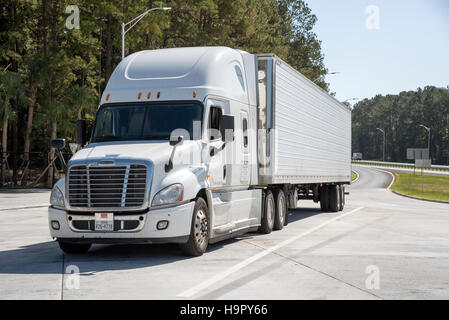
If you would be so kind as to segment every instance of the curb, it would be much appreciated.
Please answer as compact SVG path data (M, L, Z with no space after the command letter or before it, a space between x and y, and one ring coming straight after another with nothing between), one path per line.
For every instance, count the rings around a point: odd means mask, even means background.
M374 169L382 172L389 173L393 178L392 183L391 181L390 185L384 190L388 192L388 191L398 196L399 196L411 199L423 201L436 203L449 204L449 202L440 200L434 200L421 198L407 195L400 193L391 189L394 184L397 180L397 178L396 173L376 168Z
M412 196L406 195L396 191L390 189L391 192L399 196L400 196L412 199L417 200L423 201L436 203L449 204L449 202L448 201L436 200L426 199Z
M395 173L389 172L393 175L394 179L387 190L391 192L396 195L411 199L423 201L436 203L449 204L449 202L448 201L436 200L421 198L404 194L401 193L393 190L390 188L393 186L397 179L397 177Z

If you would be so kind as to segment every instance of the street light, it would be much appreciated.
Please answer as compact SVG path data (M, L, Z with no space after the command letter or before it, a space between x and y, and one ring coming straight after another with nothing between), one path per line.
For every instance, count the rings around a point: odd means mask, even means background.
M431 128L429 127L427 127L421 124L420 127L421 127L428 131L428 147L429 157L431 160L430 154L430 150L431 134Z
M323 76L329 75L333 75L341 73L339 72L329 72L331 73L327 73ZM321 76L317 77L313 82L315 83L316 81L320 80Z
M383 162L385 162L385 145L386 135L384 130L379 128L376 129L383 133Z
M156 7L158 8L153 8L146 11L140 15L130 21L126 23L122 23L121 25L122 29L122 60L124 59L125 55L125 34L131 29L145 16L150 12L156 10L160 10L167 11L172 9L169 7Z

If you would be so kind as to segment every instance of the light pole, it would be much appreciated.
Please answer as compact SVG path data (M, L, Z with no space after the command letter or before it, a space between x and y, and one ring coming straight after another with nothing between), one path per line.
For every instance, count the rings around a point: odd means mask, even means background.
M386 135L384 130L379 128L376 129L383 133L383 162L385 162L385 145Z
M421 124L420 127L421 127L428 131L428 145L429 159L431 159L430 153L430 149L431 135L431 128L429 127L427 127Z
M166 11L172 9L169 7L156 7L158 8L153 8L146 11L140 15L130 21L126 23L122 23L121 25L122 31L122 60L124 59L125 55L125 36L127 32L131 29L145 16L150 12L156 10L161 10Z
M329 72L331 73L327 73L323 76L329 75L333 75L341 73L339 72ZM313 81L314 83L320 79L322 77L320 76L318 77L314 80Z

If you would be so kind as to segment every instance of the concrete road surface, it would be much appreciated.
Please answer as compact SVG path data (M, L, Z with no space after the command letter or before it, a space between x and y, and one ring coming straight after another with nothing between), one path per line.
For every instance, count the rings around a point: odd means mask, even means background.
M175 245L95 245L88 254L80 256L64 255L49 237L45 207L38 207L48 202L49 192L21 193L0 193L0 299L434 299L449 299L449 205L425 202L400 197L384 190L391 182L391 175L372 168L358 167L359 180L347 189L351 193L347 198L344 213L321 213L318 205L308 201L302 202L300 208L289 212L290 224L283 230L267 235L253 234L212 245L203 257L186 259ZM79 271L80 275L69 273Z

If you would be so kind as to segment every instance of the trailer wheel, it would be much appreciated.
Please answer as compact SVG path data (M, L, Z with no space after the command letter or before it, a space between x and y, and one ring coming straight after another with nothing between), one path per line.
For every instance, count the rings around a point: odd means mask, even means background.
M292 201L291 198L295 197L292 195L289 196L287 196L287 210L285 216L284 222L284 226L287 226L289 222L289 211L290 207L294 207L289 205L291 204Z
M265 195L264 208L264 212L259 230L260 233L266 234L270 234L272 231L274 226L275 214L275 203L273 195L271 191L270 190L266 190Z
M62 251L67 254L82 254L87 253L91 246L91 243L83 244L66 242L59 240L58 239L58 243Z
M274 226L274 230L282 230L285 224L285 221L288 214L286 199L285 195L282 189L276 189L274 191L275 205L276 203L275 213Z
M339 187L336 185L331 185L333 186L329 186L329 210L332 212L338 212L340 207L339 192Z
M340 211L343 211L344 210L345 202L345 190L344 186L340 186L339 191L340 189Z
M204 199L198 198L195 203L192 220L191 231L188 242L184 244L180 244L180 247L184 254L188 256L201 256L206 251L209 241L210 230L209 229L209 218L207 205Z
M321 211L324 212L330 211L329 210L329 186L325 186L327 185L321 187L319 193L320 199L320 203Z

